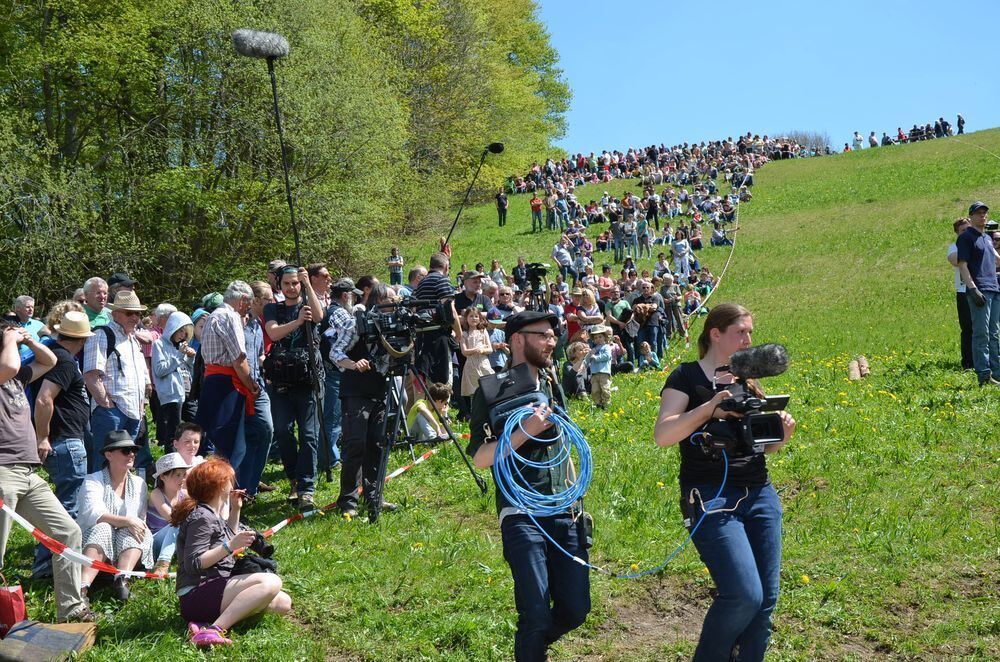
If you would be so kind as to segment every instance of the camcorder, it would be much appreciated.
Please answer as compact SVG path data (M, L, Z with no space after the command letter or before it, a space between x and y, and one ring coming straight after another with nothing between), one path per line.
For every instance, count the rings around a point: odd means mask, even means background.
M359 340L365 343L373 359L388 355L390 365L398 361L405 361L413 349L416 334L451 327L454 321L451 305L437 301L416 299L407 297L395 302L378 304L372 310L355 312Z
M723 450L731 457L743 457L766 452L767 448L784 440L784 431L782 419L776 412L784 410L787 406L791 396L783 395L759 397L752 393L747 384L748 380L780 375L787 370L789 363L787 351L782 345L767 344L734 352L730 360L730 365L718 368L716 372L729 372L736 378L732 384L717 384L714 392L703 388L706 399L723 390L729 390L734 394L720 403L718 408L724 411L742 414L739 418L713 418L692 436L707 454L720 455Z

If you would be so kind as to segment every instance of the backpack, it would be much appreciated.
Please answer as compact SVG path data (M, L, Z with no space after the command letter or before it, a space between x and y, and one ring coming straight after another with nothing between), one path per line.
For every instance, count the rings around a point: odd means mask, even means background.
M117 359L118 371L124 374L120 352L116 348L116 334L108 325L95 328L94 333L103 332L106 338L106 347L104 351L106 360L109 362L112 355Z

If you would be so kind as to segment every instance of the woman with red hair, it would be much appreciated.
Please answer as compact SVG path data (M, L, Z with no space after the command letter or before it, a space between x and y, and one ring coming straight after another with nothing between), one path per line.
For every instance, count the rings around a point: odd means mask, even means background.
M192 469L186 477L187 497L172 511L171 524L178 527L177 552L179 562L176 584L181 614L189 623L192 642L201 647L233 644L224 634L228 628L251 615L266 609L281 614L288 614L291 608L291 597L282 590L282 581L276 574L260 573L233 576L234 552L249 546L255 538L255 532L238 526L244 490L234 490L235 476L232 468L224 459L212 458ZM228 501L228 518L221 516Z

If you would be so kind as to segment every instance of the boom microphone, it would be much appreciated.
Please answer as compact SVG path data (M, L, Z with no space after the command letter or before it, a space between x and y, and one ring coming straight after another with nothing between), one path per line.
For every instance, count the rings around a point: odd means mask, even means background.
M787 350L784 346L779 344L770 343L751 347L732 353L730 360L730 372L736 377L742 379L757 379L779 375L786 371L789 365L789 358Z
M289 44L286 38L276 33L264 32L246 29L239 29L232 33L232 42L237 52L246 57L266 59L270 60L277 59L287 56L289 51Z

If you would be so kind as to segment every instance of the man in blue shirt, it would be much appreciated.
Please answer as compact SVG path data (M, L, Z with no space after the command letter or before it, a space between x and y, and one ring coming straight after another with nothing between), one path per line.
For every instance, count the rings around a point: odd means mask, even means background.
M981 386L1000 386L1000 352L998 337L1000 330L1000 287L996 274L997 254L990 236L984 232L987 218L988 206L977 200L969 208L970 226L956 240L958 265L962 280L965 285L972 321L972 345L973 363Z

